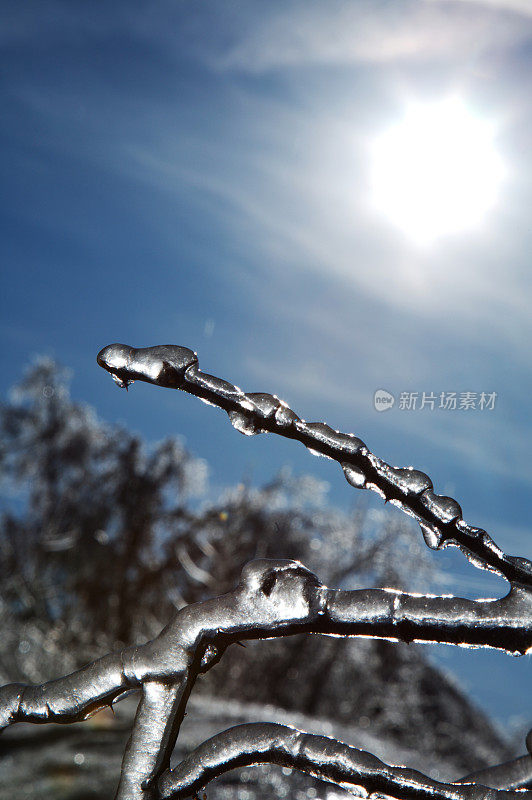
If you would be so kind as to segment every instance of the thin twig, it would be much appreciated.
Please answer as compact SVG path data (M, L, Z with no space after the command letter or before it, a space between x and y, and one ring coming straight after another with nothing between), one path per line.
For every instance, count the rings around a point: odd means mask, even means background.
M404 468L393 467L372 453L362 440L353 435L334 430L325 423L306 423L275 395L260 393L245 393L233 384L200 371L196 352L177 345L163 345L138 349L122 344L112 344L102 349L97 357L98 364L111 373L119 386L126 388L137 379L167 388L181 389L225 410L235 428L245 435L270 432L300 441L311 451L339 462L349 483L359 489L370 489L418 520L428 547L438 550L450 544L459 547L474 565L499 573L511 582L517 582L532 588L532 564L529 560L504 554L485 530L470 525L463 520L461 507L456 500L434 493L431 479L424 473L410 467Z
M402 800L519 800L532 800L532 791L497 790L478 783L440 783L413 769L387 765L374 755L325 736L306 733L291 727L275 723L248 723L233 727L205 741L177 766L163 774L158 784L161 800L176 800L194 795L215 778L237 767L268 763L295 769L370 798L378 798L384 795ZM532 766L532 758L527 756L528 760Z

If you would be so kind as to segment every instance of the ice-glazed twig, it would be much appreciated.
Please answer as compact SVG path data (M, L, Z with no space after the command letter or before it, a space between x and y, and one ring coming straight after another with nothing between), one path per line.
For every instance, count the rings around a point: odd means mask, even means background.
M460 783L472 783L484 785L497 789L508 789L529 788L532 784L532 755L528 754L498 765L479 770L466 776L458 781Z
M176 683L166 683L162 681L146 681L143 685L143 689L133 726L124 754L119 784L116 797L122 800L148 799L158 795L154 788L159 776L170 767L170 759L184 714L187 700L193 685L194 673L190 674Z
M532 587L532 564L529 560L504 554L485 530L470 525L463 520L461 507L454 499L436 494L431 479L424 473L409 467L404 468L392 467L370 451L363 441L353 435L338 432L324 423L306 423L275 395L259 393L245 393L231 383L200 371L196 352L178 345L163 345L138 349L122 344L112 344L102 349L97 358L98 364L111 373L118 385L125 388L137 379L163 387L183 390L225 410L235 428L247 436L269 431L299 441L310 450L339 462L349 483L360 489L372 489L388 501L398 506L418 521L428 546L435 550L450 545L458 546L475 565L499 573L509 581Z
M286 560L256 560L244 566L238 586L227 594L181 609L156 638L141 646L128 648L119 653L109 655L65 677L37 686L10 684L0 688L0 728L22 721L35 723L56 722L69 723L85 719L134 688L142 687L142 696L130 739L126 748L117 800L151 800L154 796L154 782L167 767L185 711L186 703L197 676L218 661L228 645L243 638L264 638L287 635L317 628L327 593L314 574L297 562Z
M155 796L154 783L168 767L188 698L197 676L218 662L228 645L242 640L280 637L300 633L384 638L396 641L442 642L480 647L494 647L517 655L532 650L532 594L516 584L506 596L498 600L472 600L411 594L388 589L332 590L323 586L315 575L297 561L260 559L245 565L237 588L224 595L181 609L157 637L145 644L108 655L66 677L37 686L11 684L0 688L0 723L2 727L18 722L74 722L88 717L106 705L110 705L130 690L141 686L142 696L131 736L125 751L121 780L117 796L121 800L146 800Z
M215 778L237 767L267 763L295 769L352 791L359 796L370 798L394 797L403 800L519 800L531 800L532 792L527 791L497 790L481 784L459 783L440 783L412 769L387 765L374 755L325 736L305 733L294 728L274 723L249 723L233 727L216 735L203 743L173 769L164 773L159 782L160 798L167 800L193 796Z

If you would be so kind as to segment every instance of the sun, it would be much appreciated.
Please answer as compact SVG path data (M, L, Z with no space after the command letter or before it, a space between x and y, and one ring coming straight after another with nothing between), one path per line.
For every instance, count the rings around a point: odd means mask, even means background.
M504 163L495 145L496 126L487 120L474 116L460 99L453 97L437 103L410 105L402 119L385 132L376 140L372 149L371 172L371 199L374 208L384 215L413 241L420 244L428 244L442 237L480 227L496 204L504 174Z

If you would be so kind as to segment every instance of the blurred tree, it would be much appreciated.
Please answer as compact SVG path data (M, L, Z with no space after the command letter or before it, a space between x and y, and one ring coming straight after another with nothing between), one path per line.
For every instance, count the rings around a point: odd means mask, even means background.
M49 360L40 360L12 392L10 401L0 406L0 430L3 438L0 459L1 476L11 501L0 517L3 584L2 603L19 619L50 631L57 630L64 647L65 637L76 652L109 641L127 643L144 634L154 608L146 576L158 566L171 520L174 533L181 518L186 516L186 499L204 490L206 467L202 461L192 458L176 439L167 439L149 450L139 438L121 428L103 425L91 409L70 400L66 372Z

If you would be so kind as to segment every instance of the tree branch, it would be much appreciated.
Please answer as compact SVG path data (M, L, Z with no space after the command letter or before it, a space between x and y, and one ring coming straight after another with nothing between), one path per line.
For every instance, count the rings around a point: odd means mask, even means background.
M193 682L184 680L177 683L167 684L161 682L149 681L144 683L141 698L130 737L127 743L122 764L121 775L116 797L130 800L155 798L154 783L162 772L169 768L171 754L173 750L188 698Z
M407 800L530 800L532 793L527 791L497 790L480 784L462 783L451 784L437 782L414 770L403 767L389 766L373 755L325 736L305 733L289 726L273 723L249 723L233 727L204 742L177 766L163 774L158 785L160 797L164 800L176 800L196 794L215 778L237 767L267 763L290 767L364 796L377 797L384 795ZM532 765L532 757L526 756L528 760Z
M413 469L393 467L373 454L363 441L351 434L340 433L324 423L308 423L301 419L282 401L274 395L261 393L245 393L233 384L200 371L196 352L176 345L164 345L138 349L122 344L113 344L102 349L97 357L98 364L111 373L118 385L125 388L137 379L167 388L181 389L225 410L235 428L245 435L270 432L300 441L311 451L339 462L349 483L359 489L371 489L418 520L428 547L438 550L450 544L459 547L474 565L497 572L511 582L518 582L532 589L532 564L529 560L504 554L484 530L470 525L463 520L461 507L454 499L436 494L431 480L425 473Z
M531 788L532 780L532 756L528 754L505 763L487 768L468 775L456 782L459 783L477 783L497 789L508 789Z
M501 600L478 600L410 594L387 589L373 589L346 591L329 590L320 583L317 577L298 562L260 559L249 563L243 568L238 586L227 594L181 609L157 637L145 644L108 655L65 677L37 686L11 684L0 688L0 723L2 727L18 722L72 722L85 719L106 705L110 705L131 689L142 686L143 693L131 737L125 752L121 781L117 796L118 800L147 800L153 796L154 783L167 767L184 714L186 703L198 674L206 671L216 663L230 644L247 639L265 639L305 632L338 636L367 636L405 641L442 642L480 647L492 647L514 653L524 653L532 648L532 596L524 587L515 586Z

